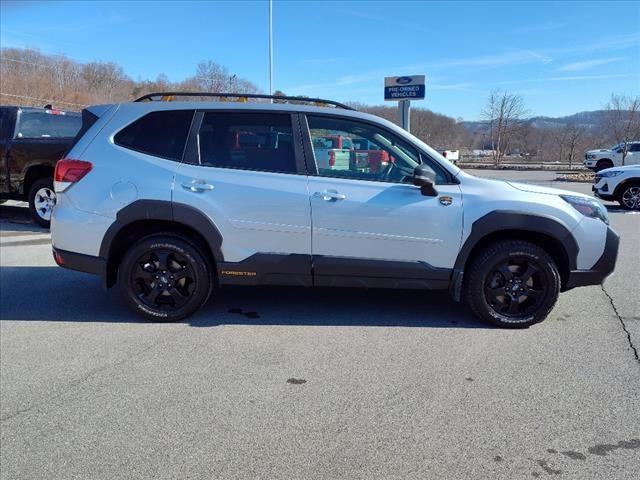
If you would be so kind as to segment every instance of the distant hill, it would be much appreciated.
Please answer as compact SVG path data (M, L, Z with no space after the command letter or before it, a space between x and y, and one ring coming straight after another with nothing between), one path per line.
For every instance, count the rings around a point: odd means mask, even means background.
M606 110L590 111L580 112L572 115L561 117L551 117L539 116L528 119L525 122L533 127L545 130L552 130L561 128L570 125L580 125L585 126L588 132L596 132L603 128L605 121ZM471 133L484 130L486 122L482 121L463 121L459 123Z

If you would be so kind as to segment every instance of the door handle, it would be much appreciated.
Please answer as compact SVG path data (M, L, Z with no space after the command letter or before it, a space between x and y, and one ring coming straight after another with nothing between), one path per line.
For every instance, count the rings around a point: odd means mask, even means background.
M201 192L213 190L214 186L203 181L205 180L195 179L189 182L182 183L182 187L192 192Z
M342 200L346 199L346 195L339 193L335 190L325 190L321 192L315 192L313 197L319 198L325 201L333 201Z

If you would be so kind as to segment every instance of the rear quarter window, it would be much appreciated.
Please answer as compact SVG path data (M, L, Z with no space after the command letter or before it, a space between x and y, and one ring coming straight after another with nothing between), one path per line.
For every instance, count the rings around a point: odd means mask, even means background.
M126 127L116 134L113 142L118 145L132 150L163 158L177 161L181 161L194 113L194 110L175 110L171 111L160 111L147 114Z
M73 113L59 112L61 113L53 113L46 111L22 111L19 116L17 135L18 138L74 138L81 127L82 123L80 115Z

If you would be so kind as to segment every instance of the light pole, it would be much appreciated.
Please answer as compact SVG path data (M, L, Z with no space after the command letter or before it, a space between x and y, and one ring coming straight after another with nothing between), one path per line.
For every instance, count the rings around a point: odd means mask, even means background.
M272 0L269 0L269 95L273 94L273 52L272 31ZM273 103L273 99L270 99L270 103Z
M233 92L233 88L232 86L233 80L238 76L235 74L229 77L229 91L230 93Z

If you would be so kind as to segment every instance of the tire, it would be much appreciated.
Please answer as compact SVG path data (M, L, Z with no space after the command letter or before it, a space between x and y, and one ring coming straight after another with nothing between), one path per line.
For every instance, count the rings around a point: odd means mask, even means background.
M608 159L603 159L605 160L601 160L596 163L595 171L598 172L604 169L611 168L615 165L613 163L612 161Z
M28 199L29 209L35 222L41 226L46 228L50 227L51 214L56 203L56 195L53 188L53 178L43 178L34 183L29 190Z
M617 200L624 209L629 210L640 210L640 182L634 182L623 185L620 189L617 196Z
M553 308L559 295L561 283L557 265L547 252L541 248L528 242L519 240L507 240L494 243L483 249L472 259L464 291L465 300L467 304L478 317L494 325L505 328L525 328L544 320Z
M144 238L135 243L126 253L118 269L118 282L126 302L132 310L149 320L160 322L175 322L190 316L207 302L212 285L210 272L212 268L208 263L200 249L183 237L172 233L159 233Z

